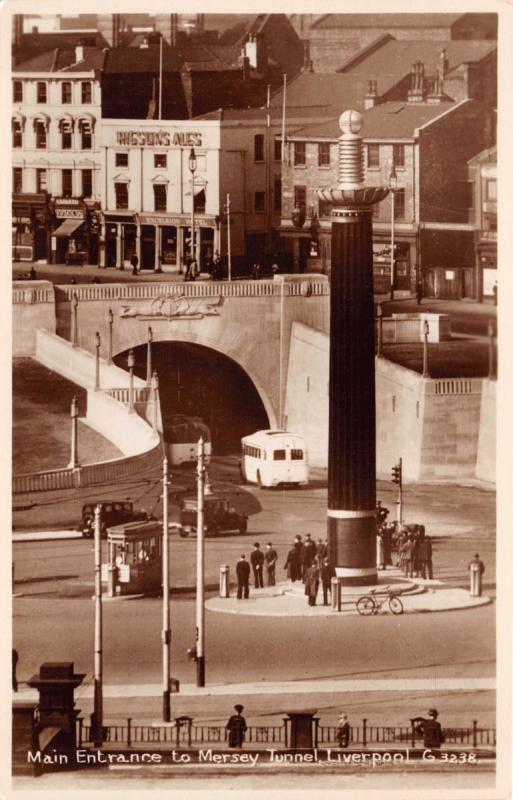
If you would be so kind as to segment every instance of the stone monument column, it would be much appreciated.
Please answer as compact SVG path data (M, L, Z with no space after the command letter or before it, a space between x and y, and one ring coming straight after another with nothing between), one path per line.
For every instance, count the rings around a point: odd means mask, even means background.
M358 135L362 125L362 116L356 111L345 111L340 118L339 161L338 184L336 188L319 190L318 195L324 201L332 204L331 269L328 488L328 539L330 558L342 583L348 585L377 583L376 554L376 460L375 377L372 232L372 206L387 195L388 187L364 187L363 139Z

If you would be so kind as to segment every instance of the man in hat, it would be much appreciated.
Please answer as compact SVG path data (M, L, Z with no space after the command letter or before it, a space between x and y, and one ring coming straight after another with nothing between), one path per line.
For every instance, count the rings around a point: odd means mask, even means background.
M226 730L228 730L228 747L242 747L245 735L247 729L247 725L244 717L242 717L243 705L238 704L233 707L237 713L230 717L226 725Z
M249 586L250 566L245 558L245 554L242 554L236 566L236 572L238 584L237 593L237 599L248 599L249 595Z
M348 722L347 715L343 713L341 713L338 720L337 727L337 738L339 745L339 747L344 748L348 747L350 739L350 726Z
M445 740L441 724L437 720L439 712L435 709L429 709L427 719L422 717L414 718L411 721L414 726L415 732L424 736L424 747L427 749L438 749Z
M263 552L261 551L259 542L254 542L254 549L250 555L250 559L253 571L254 583L255 588L263 588L263 567L265 558Z
M267 586L275 586L275 572L276 564L278 556L277 552L273 546L272 542L268 542L265 554L264 554L266 570L267 582Z

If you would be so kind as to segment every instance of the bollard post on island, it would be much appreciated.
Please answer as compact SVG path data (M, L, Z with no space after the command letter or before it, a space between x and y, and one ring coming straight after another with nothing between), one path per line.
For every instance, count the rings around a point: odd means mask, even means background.
M230 594L229 587L229 565L220 565L219 590L219 596L222 598L229 598Z

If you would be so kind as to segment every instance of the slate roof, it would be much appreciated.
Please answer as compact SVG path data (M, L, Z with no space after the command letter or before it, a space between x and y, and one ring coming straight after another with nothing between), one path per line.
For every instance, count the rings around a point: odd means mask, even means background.
M75 71L80 72L97 70L101 68L103 64L105 56L104 50L100 48L90 47L84 47L84 60L76 64L76 55L74 49L55 48L13 66L13 72L57 72L62 71L71 72Z
M347 14L327 14L313 23L311 28L315 29L350 28L429 28L451 27L464 14L450 13L361 13Z
M305 71L296 76L286 87L286 102L287 108L298 108L331 107L335 113L349 107L362 108L364 98L367 88L367 81L337 73L316 73ZM281 107L283 102L283 88L272 95L271 105Z
M452 102L444 102L435 104L425 103L388 102L377 106L364 112L361 135L364 139L413 138L416 129L429 122L458 105ZM288 131L288 138L301 138L337 140L341 134L337 116L325 123L298 127Z
M240 67L239 60L239 49L227 47L193 46L185 48L163 48L162 55L163 72L170 72L179 71L184 65L193 70L224 71ZM146 48L133 48L121 47L112 49L108 52L104 70L106 74L159 72L160 49L158 45L151 45Z

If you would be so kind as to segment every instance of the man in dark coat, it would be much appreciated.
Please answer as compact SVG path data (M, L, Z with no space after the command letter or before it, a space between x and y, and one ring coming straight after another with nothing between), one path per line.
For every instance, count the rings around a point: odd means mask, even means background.
M305 593L308 597L308 606L315 606L320 582L320 574L319 567L315 559L312 564L307 568L305 575Z
M303 579L305 578L306 572L312 564L315 558L316 554L316 547L315 542L311 539L311 535L307 533L303 546L302 558L303 572Z
M415 556L415 544L412 537L408 536L403 544L400 552L402 561L404 566L404 573L405 577L413 577L413 573Z
M131 258L130 261L132 268L132 274L137 276L138 272L138 267L139 261L138 257L136 253L134 253Z
M301 550L295 545L299 544L296 541L289 551L283 568L287 571L288 578L293 582L301 579Z
M425 537L419 540L417 547L417 555L419 570L421 577L425 579L426 578L433 579L432 554L432 544L430 538L425 536Z
M324 559L328 553L328 547L327 542L319 538L316 547L316 555L318 559L320 565L322 565Z
M437 720L438 712L435 708L428 711L428 719L421 717L410 720L414 726L415 732L424 736L424 747L427 749L438 749L445 740L441 724Z
M322 562L320 571L323 593L323 605L328 605L328 591L332 592L331 591L331 582L332 578L336 576L335 568L329 561L328 557L326 555Z
M379 499L376 506L376 521L378 526L379 526L385 523L387 518L389 514L389 509L383 506Z
M348 747L350 739L350 726L348 722L346 714L341 714L338 720L337 731L337 738L339 747L344 748Z
M238 704L233 707L237 713L229 718L226 727L229 733L228 736L228 747L238 748L242 747L247 729L247 725L244 717L242 717L243 705Z
M254 584L255 588L263 588L263 575L264 555L260 548L259 542L255 542L253 551L250 556L254 579Z
M12 648L12 688L14 692L18 692L18 682L16 674L17 666L19 658L18 653L16 649Z
M275 586L275 569L278 555L276 550L272 547L272 542L268 542L266 550L264 555L266 571L267 586Z
M237 595L237 599L247 599L249 596L249 587L250 565L245 559L245 554L242 554L236 566L236 573L238 582Z

